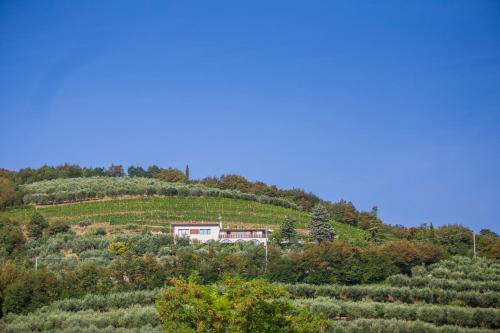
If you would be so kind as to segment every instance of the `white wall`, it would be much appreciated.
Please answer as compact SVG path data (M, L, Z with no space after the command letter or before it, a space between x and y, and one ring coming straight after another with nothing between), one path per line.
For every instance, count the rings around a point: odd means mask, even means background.
M201 242L206 242L210 240L215 240L215 241L219 240L219 235L220 227L211 225L210 226L196 225L173 225L173 233L175 238L182 237L188 237L192 240L197 240ZM191 234L189 231L193 229L201 230L202 229L206 230L210 230L210 234L206 235L198 233L199 234ZM187 235L181 235L181 230L187 230Z

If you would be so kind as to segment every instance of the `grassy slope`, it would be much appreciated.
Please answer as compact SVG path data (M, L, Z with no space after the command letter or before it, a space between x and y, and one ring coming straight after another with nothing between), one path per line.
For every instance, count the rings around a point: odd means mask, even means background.
M33 207L12 210L7 214L26 222L35 209L42 213L50 221L63 221L69 223L77 223L84 220L95 222L108 222L112 224L126 224L130 223L152 225L168 225L172 221L216 221L218 216L222 217L226 226L242 226L246 224L257 225L277 225L288 215L297 219L297 228L306 228L309 220L309 213L287 208L250 201L224 198L204 197L148 197L119 199L104 201L91 201L68 204L43 206L38 208ZM334 227L338 234L340 239L349 240L361 240L366 237L366 231L347 225L334 222Z

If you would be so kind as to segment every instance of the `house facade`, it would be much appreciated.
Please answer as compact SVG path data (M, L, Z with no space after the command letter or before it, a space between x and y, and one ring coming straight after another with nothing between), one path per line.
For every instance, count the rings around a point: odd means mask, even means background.
M241 241L249 241L260 244L267 244L267 241L269 232L265 229L223 229L221 223L186 222L184 223L175 223L171 224L174 238L185 237L204 243L210 241L219 241L222 243L233 243Z

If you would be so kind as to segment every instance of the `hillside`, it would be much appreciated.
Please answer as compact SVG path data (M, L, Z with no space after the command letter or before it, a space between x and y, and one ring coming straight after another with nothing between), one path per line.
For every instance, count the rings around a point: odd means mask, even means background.
M90 177L88 178L78 178L58 179L36 182L21 186L24 193L23 200L28 207L9 210L7 215L26 223L35 210L43 214L49 222L59 222L67 224L76 224L84 221L90 223L108 223L112 225L144 225L168 227L172 221L217 221L220 216L225 226L236 227L267 226L272 229L284 220L287 215L296 219L299 232L306 233L310 214L301 210L294 204L281 198L245 193L240 191L211 188L199 184L173 183L148 178L134 177ZM367 231L349 225L332 221L339 239L362 242L367 238Z
M428 267L418 267L413 278L397 275L389 277L382 285L346 286L334 284L321 286L304 284L281 284L289 293L289 299L294 304L307 307L314 313L323 313L329 321L331 326L326 332L429 332L484 333L498 331L500 315L498 308L499 296L497 291L499 287L498 263L484 260L475 261L461 257L456 257ZM83 297L56 301L27 315L9 314L0 324L0 329L5 332L82 332L162 332L161 323L153 303L160 293L158 289L96 295L88 294ZM441 278L429 278L429 273ZM463 274L467 274L468 280L462 280Z

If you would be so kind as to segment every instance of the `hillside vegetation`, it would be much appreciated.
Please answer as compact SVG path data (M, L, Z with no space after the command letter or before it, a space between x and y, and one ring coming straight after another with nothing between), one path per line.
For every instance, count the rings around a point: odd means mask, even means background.
M230 198L252 201L284 207L297 209L296 205L284 199L263 195L258 195L250 193L245 193L235 190L230 190L214 188L210 188L199 184L188 184L176 182L166 182L160 180L136 177L132 178L126 177L92 177L88 178L77 178L57 179L32 183L22 186L24 203L41 205L80 201L109 197L114 197L126 195L142 195L181 196L200 196Z
M10 210L7 214L26 223L35 211L41 212L50 222L62 222L68 224L75 224L84 221L90 223L108 222L112 224L129 224L163 226L168 227L173 221L217 221L220 215L225 226L232 227L238 226L265 225L272 228L282 222L287 215L296 219L298 228L307 228L309 221L309 213L294 209L245 200L202 196L198 197L189 196L185 197L175 196L167 197L148 197L117 199L113 200L80 202L75 203L22 208ZM340 240L364 241L368 235L367 231L345 224L333 222L334 227Z
M301 284L297 285L279 285L290 293L287 298L292 304L308 307L312 313L322 315L329 323L329 328L325 332L337 333L364 332L417 332L432 333L436 332L477 333L495 332L500 328L500 315L498 293L491 291L483 291L472 283L465 292L472 298L468 299L452 290L441 289L430 282L417 288L398 287L390 286L398 278L390 277L387 285L371 286L341 286L336 284L321 286ZM56 301L29 314L23 315L9 314L0 323L0 328L4 332L134 332L161 332L162 319L155 310L154 303L161 291L157 289L115 293L103 296L89 294L83 297ZM434 272L454 274L477 274L478 282L483 281L481 274L473 271L479 267L486 268L488 274L494 274L498 282L498 263L481 259L475 260L462 257L457 257L428 267L418 267L414 269L416 276ZM474 299L473 295L479 300L489 300L481 304L466 304ZM459 283L451 278L450 283Z

